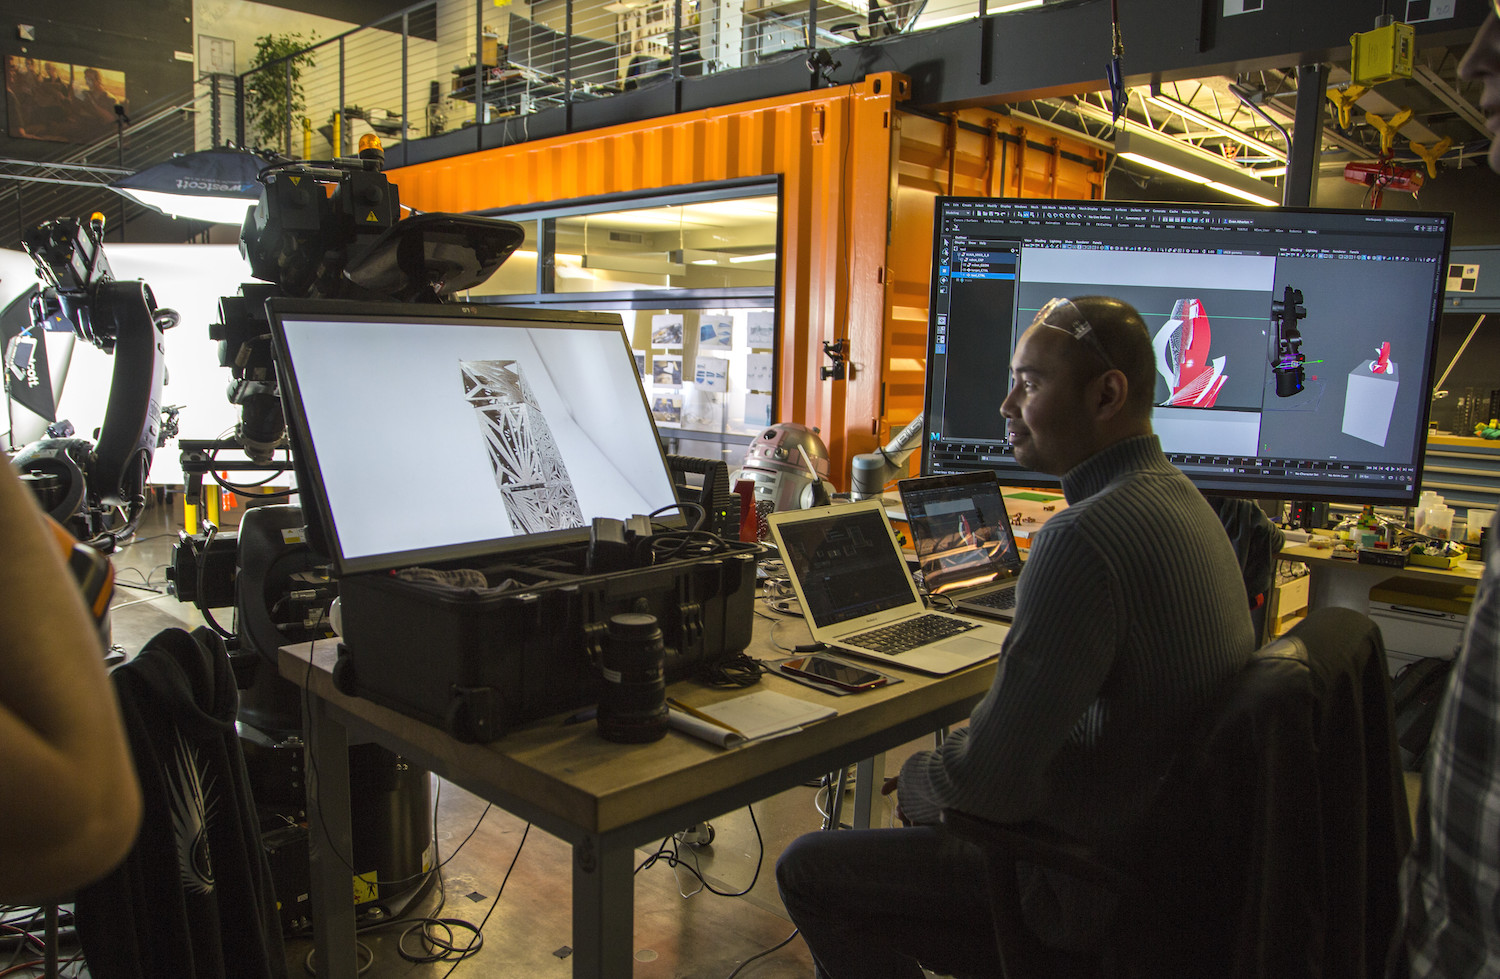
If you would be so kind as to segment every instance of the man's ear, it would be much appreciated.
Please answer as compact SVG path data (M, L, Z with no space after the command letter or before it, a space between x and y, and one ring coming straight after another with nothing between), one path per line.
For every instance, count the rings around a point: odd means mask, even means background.
M1095 411L1096 418L1101 421L1107 421L1116 418L1125 408L1129 391L1128 381L1123 372L1117 369L1112 369L1095 379L1094 384L1096 390Z

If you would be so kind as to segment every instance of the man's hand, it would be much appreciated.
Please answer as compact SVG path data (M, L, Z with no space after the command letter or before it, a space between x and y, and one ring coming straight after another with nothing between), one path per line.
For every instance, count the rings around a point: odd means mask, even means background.
M886 778L881 791L883 795L890 795L898 791L899 781L899 776ZM898 798L894 810L895 817L900 820L902 826L909 826L913 824L907 817L902 809Z

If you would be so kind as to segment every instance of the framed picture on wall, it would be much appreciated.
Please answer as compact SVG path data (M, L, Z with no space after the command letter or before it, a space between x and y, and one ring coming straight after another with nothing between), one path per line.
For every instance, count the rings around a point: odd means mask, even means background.
M113 133L117 120L116 107L125 105L126 81L125 72L12 55L6 57L6 89L8 132L11 137L74 143L87 143Z

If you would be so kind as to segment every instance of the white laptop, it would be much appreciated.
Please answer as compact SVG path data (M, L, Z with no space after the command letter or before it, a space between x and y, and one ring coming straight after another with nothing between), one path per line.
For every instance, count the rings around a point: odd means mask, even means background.
M771 513L770 528L815 639L846 652L894 666L936 675L946 674L998 656L1009 626L926 609L916 588L879 498L850 504Z

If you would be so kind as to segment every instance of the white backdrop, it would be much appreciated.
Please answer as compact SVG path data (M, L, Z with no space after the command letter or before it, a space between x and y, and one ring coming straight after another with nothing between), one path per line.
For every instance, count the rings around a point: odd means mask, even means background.
M225 398L231 372L218 364L217 343L209 339L208 326L218 320L219 297L234 294L241 283L254 281L235 245L139 245L105 243L105 253L117 280L141 279L149 285L159 306L175 309L182 315L179 325L164 334L167 384L163 392L163 405L181 405L179 438L214 439L233 429L239 411ZM114 365L113 357L81 340L74 344L71 362L58 404L57 417L71 421L80 437L88 437L102 423ZM22 252L0 249L0 309L33 287L38 282L33 262ZM152 484L180 484L183 480L176 439L156 450L149 478ZM14 407L16 423L12 441L18 446L42 436L45 420ZM49 364L56 377L65 343L63 334L47 334ZM0 427L7 423L0 414Z

